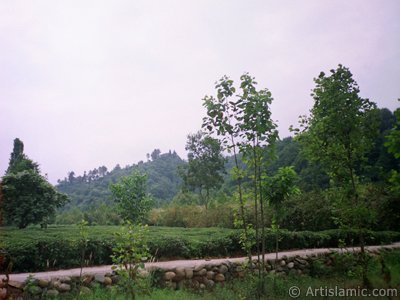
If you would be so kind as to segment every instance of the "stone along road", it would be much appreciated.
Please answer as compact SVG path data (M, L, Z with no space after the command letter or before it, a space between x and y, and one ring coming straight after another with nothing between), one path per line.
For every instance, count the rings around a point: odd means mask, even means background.
M237 258L226 258L206 260L180 260L146 263L145 265L145 269L150 271L157 268L167 270L178 268L195 268L201 265L218 265L224 262L229 262L236 263L245 262L247 258L245 257L241 257ZM80 275L81 270L79 267L74 269L67 269L55 271L31 273L10 274L10 281L19 282L23 282L27 279L29 275L33 275L35 277L33 278L50 280L53 278L59 278L67 276L70 277L75 277ZM289 257L293 257L297 256L304 257L312 255L319 255L331 252L352 251L359 251L359 248L354 248L341 249L337 248L327 248L307 249L279 252L278 254L278 258L282 258L284 256ZM112 272L111 265L104 266L88 267L83 268L82 274L103 275ZM367 246L366 251L373 252L383 248L391 249L400 248L400 242L399 242L388 245L378 246ZM277 258L275 253L269 253L264 256L266 260ZM4 278L4 275L0 275L0 280ZM252 259L256 259L255 255Z

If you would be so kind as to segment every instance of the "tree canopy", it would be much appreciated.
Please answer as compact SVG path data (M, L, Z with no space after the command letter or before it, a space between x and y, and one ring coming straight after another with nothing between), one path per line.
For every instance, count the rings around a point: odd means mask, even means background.
M347 182L355 179L354 171L358 163L364 159L366 154L371 150L378 133L379 122L375 113L376 104L359 96L359 87L352 77L350 70L340 64L337 69L330 71L331 75L327 76L323 71L315 80L316 86L313 91L314 104L309 117L303 116L300 121L303 131L300 137L310 160L321 162L322 166L328 171L331 177L338 181Z
M135 171L129 176L122 177L117 183L110 185L110 189L117 206L119 212L122 218L133 223L142 223L146 218L148 213L152 206L152 200L150 196L147 192L147 175Z
M200 131L196 133L188 135L187 143L185 148L188 152L188 164L181 168L180 173L182 177L184 185L184 188L198 192L200 199L200 205L204 205L207 209L209 202L211 191L217 189L222 185L223 181L222 173L225 171L224 164L225 160L222 154L222 148L219 141Z
M62 206L67 200L67 196L57 191L40 173L38 164L29 159L23 152L23 143L19 139L15 139L13 152L11 154L10 163L5 176L3 176L1 184L1 206L6 224L15 224L20 228L24 228L30 224L40 224L45 227L49 222L55 216L56 208Z

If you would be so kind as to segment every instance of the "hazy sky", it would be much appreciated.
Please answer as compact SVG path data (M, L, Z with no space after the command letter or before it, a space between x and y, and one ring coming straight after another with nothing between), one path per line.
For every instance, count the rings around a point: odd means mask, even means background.
M256 77L260 88L269 87L274 98L272 108L273 118L278 121L281 138L288 135L288 126L296 124L298 115L307 113L313 104L309 93L314 85L313 80L320 72L335 68L339 62L350 68L360 87L362 95L392 110L399 106L400 88L400 0L291 1L186 1L22 1L8 0L0 2L0 176L7 167L14 138L19 137L25 143L25 153L40 164L42 172L48 174L50 181L54 183L72 170L79 174L104 164L111 170L118 162L122 166L146 159L146 154L159 147L164 153L170 149L185 157L186 134L199 130L205 113L201 99L207 94L214 94L214 82L225 74L236 80L245 71Z

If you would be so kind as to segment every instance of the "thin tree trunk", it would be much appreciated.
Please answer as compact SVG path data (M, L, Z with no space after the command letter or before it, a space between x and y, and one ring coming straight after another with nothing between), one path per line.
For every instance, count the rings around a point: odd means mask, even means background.
M256 243L257 261L258 275L257 273L258 278L257 293L258 300L264 292L263 271L263 265L260 260L260 240L259 227L258 204L258 198L259 200L258 193L259 195L258 186L258 182L259 176L258 172L259 162L257 152L255 147L256 147L254 140L253 141L253 146L254 180L254 194L255 214L254 212L255 217L255 221Z
M265 263L265 238L266 240L265 233L265 218L263 198L262 188L261 177L261 169L259 165L259 169L258 174L260 176L259 181L259 189L260 195L259 199L260 203L260 213L261 233L261 244L262 262L263 277L264 279Z
M258 164L255 146L255 142L253 140L253 153L254 173L254 194L255 214L254 212L255 218L255 224L256 240L256 244L257 260L259 269L261 267L260 260L260 246L259 241L260 243L259 228L258 207L258 186L257 182L258 178Z
M237 180L239 197L240 206L240 210L242 219L244 232L246 241L248 241L249 235L248 237L247 224L244 209L244 205L243 198L241 182L240 176ZM237 157L236 148L232 134L231 136L231 140L233 147L234 156L235 164L236 167L239 171L239 166ZM249 260L249 264L251 267L252 263L251 249L246 249L248 258Z
M362 225L361 224L357 224L359 233L360 253L361 262L362 268L362 279L364 287L369 287L370 283L367 276L368 263L366 257L365 247L365 243ZM355 203L354 203L357 208L359 205L359 199L354 176L355 177L352 166L351 161L352 161L351 148L349 148L348 153L348 163L349 173L351 180L352 187Z

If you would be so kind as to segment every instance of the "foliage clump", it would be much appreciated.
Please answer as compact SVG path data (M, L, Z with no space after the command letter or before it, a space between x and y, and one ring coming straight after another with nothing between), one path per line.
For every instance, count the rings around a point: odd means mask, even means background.
M123 177L117 183L110 185L111 192L116 203L119 213L124 220L127 220L133 223L141 223L145 221L152 206L152 198L147 192L147 175L139 173L138 171L134 171L132 175Z
M20 228L24 228L31 224L40 224L45 228L55 216L56 208L60 207L67 202L67 196L59 192L49 183L45 177L40 174L39 166L25 155L23 142L19 139L15 139L13 152L11 154L10 162L5 176L3 176L1 184L1 206L6 224L15 225Z

